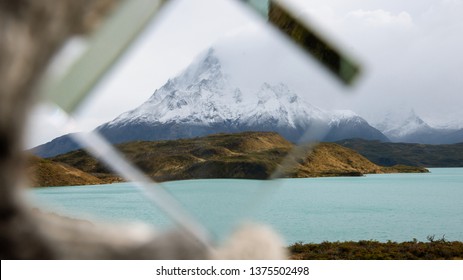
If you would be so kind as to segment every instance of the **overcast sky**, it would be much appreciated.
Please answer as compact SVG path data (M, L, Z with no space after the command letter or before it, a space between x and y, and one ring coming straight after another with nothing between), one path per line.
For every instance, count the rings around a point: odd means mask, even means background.
M400 110L407 112L413 109L428 122L435 124L454 122L463 123L463 76L461 69L463 62L463 19L463 0L310 0L290 0L300 17L317 27L322 33L361 62L364 69L363 75L354 88L347 90L309 58L303 56L292 46L281 40L281 36L251 12L232 0L178 0L170 3L156 18L130 50L96 88L78 114L87 129L91 129L141 104L169 79L181 72L200 52L213 45L220 49L224 58L229 58L231 70L243 63L249 71L235 71L256 81L270 79L270 83L285 82L293 90L307 98L309 102L326 109L351 109L373 122L378 120L387 112ZM33 144L43 143L60 133L51 131L44 133L44 128L36 124ZM241 62L235 54L247 52L260 54Z
M460 107L463 102L463 76L459 70L463 62L463 55L459 53L463 48L463 22L461 18L463 11L463 0L436 0L408 1L390 0L386 1L372 0L364 1L356 0L344 1L340 0L320 1L298 1L307 2L305 12L324 27L359 54L366 67L365 77L355 90L355 98L345 101L346 106L350 106L366 117L374 118L376 112L382 112L399 108L403 110L411 107L428 122L439 123L457 120L463 123L463 112Z

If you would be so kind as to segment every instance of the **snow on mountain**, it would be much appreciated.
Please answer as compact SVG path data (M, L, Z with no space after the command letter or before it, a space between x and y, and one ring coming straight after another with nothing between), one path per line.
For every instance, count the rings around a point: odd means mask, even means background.
M363 130L373 130L366 133L370 139L388 140L380 132L373 128L363 119L352 111L326 111L308 103L282 83L274 85L264 82L256 92L239 88L230 82L229 76L225 73L215 50L211 48L192 63L188 68L175 78L169 80L164 86L157 90L147 101L137 108L121 115L114 120L100 127L99 130L107 134L111 134L111 130L116 130L129 124L140 126L156 126L156 130L161 126L175 126L177 135L170 133L168 138L178 138L198 136L204 133L231 132L247 130L272 130L280 133L291 141L297 141L311 125L323 123L327 127L326 131L332 130L341 124L358 126L355 134L348 136L363 137ZM202 133L196 133L190 130L182 131L188 125L197 127ZM336 133L336 140L343 137L343 133ZM159 135L159 139L163 139L163 135Z
M430 126L431 126L438 129L442 129L459 130L463 129L463 121L457 119L453 119L455 120L440 122L435 121L431 122L428 122Z
M206 124L237 121L253 125L265 124L271 121L280 126L298 127L307 125L310 119L327 119L327 113L303 101L284 84L271 85L265 82L256 93L244 92L230 83L228 77L224 74L219 60L215 55L214 49L209 49L207 53L198 59L176 78L170 80L153 94L147 101L137 108L122 115L110 122L107 126L115 126L119 124L136 122L143 123L168 123L173 121L188 124Z
M407 136L416 133L420 132L424 132L432 128L416 114L414 110L411 110L405 118L399 120L400 116L391 116L391 114L388 114L382 123L378 124L376 127L379 129L393 141Z
M343 122L347 120L357 122L362 122L366 121L362 118L356 113L350 110L335 110L331 112L330 124L333 125L338 125Z
M216 133L230 133L246 131L275 131L290 141L297 142L302 138L306 140L316 140L335 141L348 138L388 141L387 137L371 126L361 117L350 111L327 111L310 104L282 83L273 84L264 83L256 90L241 88L235 85L223 69L221 61L215 50L211 48L196 59L190 66L177 76L169 80L146 101L138 107L122 114L113 120L98 127L97 130L113 143L118 143L137 140L161 140L196 137ZM42 145L39 155L46 156L56 155L55 151L47 151L47 147L55 147L52 142ZM61 142L67 140L62 137Z
M435 127L430 125L426 122L412 110L407 115L396 114L388 113L383 121L379 123L375 126L393 142L421 143L424 144L448 144L460 142L463 142L463 129L445 127L443 128Z
M389 142L389 139L377 129L369 125L367 121L360 116L354 112L349 110L336 110L331 112L330 113L330 118L329 125L330 129L324 139L326 141L338 141L343 139L360 138L370 140L379 140L383 142Z

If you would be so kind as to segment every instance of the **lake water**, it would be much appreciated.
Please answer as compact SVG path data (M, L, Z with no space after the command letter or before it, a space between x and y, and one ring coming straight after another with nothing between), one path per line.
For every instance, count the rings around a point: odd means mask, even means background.
M245 220L256 221L268 224L277 230L289 244L299 241L311 242L355 240L408 241L414 238L425 241L428 235L435 235L437 239L445 235L445 239L463 241L463 168L434 168L427 174L398 174L370 175L362 177L348 177L275 180L271 181L219 179L176 181L164 184L169 191L183 203L185 207L213 232L219 238L224 236L238 223ZM46 206L52 211L87 219L134 221L139 220L152 224L158 227L168 227L172 223L129 183L106 185L42 188L31 191L36 202L42 208Z

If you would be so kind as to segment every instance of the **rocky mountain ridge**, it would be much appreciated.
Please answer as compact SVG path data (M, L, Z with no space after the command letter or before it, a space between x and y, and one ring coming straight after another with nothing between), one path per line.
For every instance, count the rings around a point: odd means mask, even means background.
M392 114L387 114L383 120L374 125L377 128L393 142L402 143L436 144L451 144L463 142L463 129L454 124L454 127L435 127L430 125L421 118L413 109L408 114L400 116L395 116Z
M212 47L200 56L180 74L169 80L141 105L96 128L109 142L115 144L133 141L146 141L184 139L220 133L236 133L246 131L274 131L293 143L302 143L310 141L321 141L334 142L346 139L378 140L382 142L399 142L433 144L443 144L463 142L463 129L435 128L429 125L412 110L408 116L400 118L387 116L374 127L359 115L349 110L331 111L322 109L309 103L283 83L272 84L265 81L256 91L236 86L228 74L224 71L221 60ZM43 157L51 157L81 148L69 135L64 135L37 147L32 151L37 155Z
M246 131L275 131L290 141L296 143L302 140L333 141L356 137L375 140L388 141L387 137L378 130L369 125L367 121L351 111L329 111L313 106L283 83L272 84L264 82L257 91L240 88L234 85L224 71L219 58L212 47L176 77L169 80L146 101L138 107L122 114L113 120L95 128L113 144L142 140L162 140L192 138L217 133L234 133ZM34 153L42 157L51 157L80 148L69 136L62 136L34 149Z
M153 140L187 138L222 132L259 131L275 131L290 141L298 142L305 132L316 129L312 134L319 134L319 140L337 140L355 137L387 141L387 137L371 126L364 119L352 112L332 112L321 109L308 103L286 85L282 83L275 84L265 83L255 92L240 88L232 84L213 48L211 48L194 62L178 76L170 80L153 94L147 101L140 106L99 127L100 132L113 142L121 142L133 140ZM159 131L155 134L148 132L144 135L137 134L136 139L131 138L128 133L123 137L119 131L124 130L134 130L130 127L143 127L147 130ZM343 130L339 129L341 122Z

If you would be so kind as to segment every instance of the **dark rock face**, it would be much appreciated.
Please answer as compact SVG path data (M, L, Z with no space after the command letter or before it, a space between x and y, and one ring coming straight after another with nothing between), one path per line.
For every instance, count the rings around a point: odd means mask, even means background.
M322 140L329 142L334 142L345 139L359 138L367 140L378 140L382 142L389 142L389 139L382 133L377 129L371 126L362 118L359 117L355 120L342 120L338 125L332 126L325 138Z
M82 148L73 138L72 135L68 134L57 138L49 142L42 145L36 147L31 150L33 154L43 158L47 158L55 156Z

